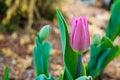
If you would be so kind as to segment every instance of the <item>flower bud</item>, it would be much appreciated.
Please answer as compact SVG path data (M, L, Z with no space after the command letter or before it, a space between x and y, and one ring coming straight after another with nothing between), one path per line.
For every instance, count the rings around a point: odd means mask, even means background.
M81 16L78 18L73 17L72 24L72 29L70 35L70 44L73 49L74 50L78 51L82 51L89 47L90 43L90 37L89 33L87 20L85 16Z
M49 36L50 32L50 26L49 25L45 25L39 32L40 41L43 41L44 40Z

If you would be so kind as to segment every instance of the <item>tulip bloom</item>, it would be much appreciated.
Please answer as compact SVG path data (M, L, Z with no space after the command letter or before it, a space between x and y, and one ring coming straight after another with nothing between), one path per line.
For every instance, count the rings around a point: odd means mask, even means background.
M77 51L84 50L89 47L90 43L90 37L89 33L87 20L85 16L81 16L78 18L73 17L72 24L72 29L70 35L70 44L73 49Z

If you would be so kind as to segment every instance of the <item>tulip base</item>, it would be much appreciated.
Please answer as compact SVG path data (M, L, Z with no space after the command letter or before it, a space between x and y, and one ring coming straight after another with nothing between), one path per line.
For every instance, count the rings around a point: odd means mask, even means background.
M80 54L78 55L78 59L77 72L76 76L77 78L83 75L81 74L82 72L82 55Z

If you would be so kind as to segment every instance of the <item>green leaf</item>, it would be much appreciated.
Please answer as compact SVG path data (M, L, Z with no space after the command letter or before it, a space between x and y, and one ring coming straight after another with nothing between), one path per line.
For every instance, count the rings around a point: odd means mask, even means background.
M50 74L48 78L45 74L42 74L38 76L38 78L37 76L35 80L54 80L54 79Z
M100 41L104 43L103 44L102 50L109 48L112 48L113 46L113 42L112 44L111 38L110 40L107 36L103 36L102 40Z
M89 74L92 70L96 68L97 63L98 59L101 54L100 52L102 48L103 44L103 42L102 42L97 46L96 46L93 44L91 44L90 49L90 59L87 66L86 65L87 75L89 75Z
M98 63L96 67L97 68L92 69L89 74L90 75L94 77L95 79L98 75L102 74L101 73L110 61L112 61L112 60L120 55L120 48L118 46L114 46L116 47L106 49L103 53L103 55L101 55L98 59L97 63Z
M106 29L106 34L113 42L114 40L120 33L120 0L116 0L112 7L111 11L111 15L108 23Z
M50 52L51 48L49 42L44 42L43 46L44 48L44 75L45 73L47 77L49 75L49 71L48 73L49 70L48 69L48 62L49 64L48 60L49 62Z
M86 76L86 69L83 63L82 64L82 76Z
M96 46L100 43L101 39L100 40L100 35L96 34L95 36L94 34L93 41L92 43Z
M47 25L43 26L43 27L39 32L40 41L42 42L44 40L49 36L50 32L50 26L48 25Z
M74 80L93 80L91 76L84 76L80 77Z
M59 80L63 80L63 76L65 75L61 74L60 73Z
M97 75L96 68L99 63L98 61L101 56L103 56L106 50L106 49L113 48L114 47L112 42L107 36L103 36L102 40L100 42L97 46L93 43L91 44L90 49L90 59L86 68L87 72L87 76L88 75L94 76Z
M42 74L35 79L36 80L47 80L47 77L43 74Z
M6 66L4 73L3 80L10 80L8 79L9 75L9 66Z
M120 54L120 48L117 46L116 46L111 49L107 49L105 53L99 58L97 67L95 68L99 71L98 72L104 71L103 70L107 65L107 64L115 58L119 56Z
M44 60L44 49L42 45L42 43L41 45L38 39L38 37L36 37L36 44L37 44L35 48L34 47L33 58L34 64L36 75L39 76L39 75L44 73L44 63L45 65Z
M50 53L51 47L49 42L45 42L44 41L43 46L45 50L47 55L47 59L49 59L50 55Z
M112 42L108 37L104 36L101 41L99 45L97 46L96 46L93 44L91 44L90 51L90 67L94 69L96 67L97 63L97 61L102 54L102 52L103 50L108 48L112 48L113 46Z
M73 51L70 45L69 37L68 28L67 30L67 25L64 18L63 17L61 13L57 8L56 10L57 16L60 30L60 34L62 46L63 58L65 67L65 71L64 78L66 75L69 79L67 80L72 80L76 78L76 76L77 70L76 72L77 69L78 55L77 53ZM66 80L68 79L63 79Z

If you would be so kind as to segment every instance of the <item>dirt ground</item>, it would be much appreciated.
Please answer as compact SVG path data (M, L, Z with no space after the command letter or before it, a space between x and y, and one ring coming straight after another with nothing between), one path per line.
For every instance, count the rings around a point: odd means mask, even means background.
M18 31L10 34L6 33L7 34L0 33L0 80L2 80L3 72L6 65L9 65L10 67L10 71L9 80L34 80L35 76L33 66L32 52L35 45L34 39L35 39L36 34L34 33L29 33L22 30L20 30ZM109 19L110 15L110 12L101 8L98 8L94 6L86 6L81 4L75 3L69 3L67 4L63 4L62 7L63 12L66 14L66 17L65 17L67 21L69 30L71 29L71 20L73 16L74 16L78 17L82 15L86 15L87 19L88 19L91 41L94 34L100 34L101 36L105 34L105 32L104 34L106 24ZM35 26L35 28L38 32L42 26L46 24L50 24L52 29L51 33L48 39L51 43L51 44L52 47L50 60L49 65L50 63L49 67L50 73L57 79L63 69L63 62L62 57L61 44L59 35L59 31L58 26L56 22L53 23L48 21L42 21L40 24L40 26ZM103 74L103 80L120 80L120 57L119 57L115 59L106 67L106 68ZM83 56L83 62L87 63L87 62L89 59L89 51L84 55ZM120 38L118 38L115 40L115 44L116 44L120 45Z

